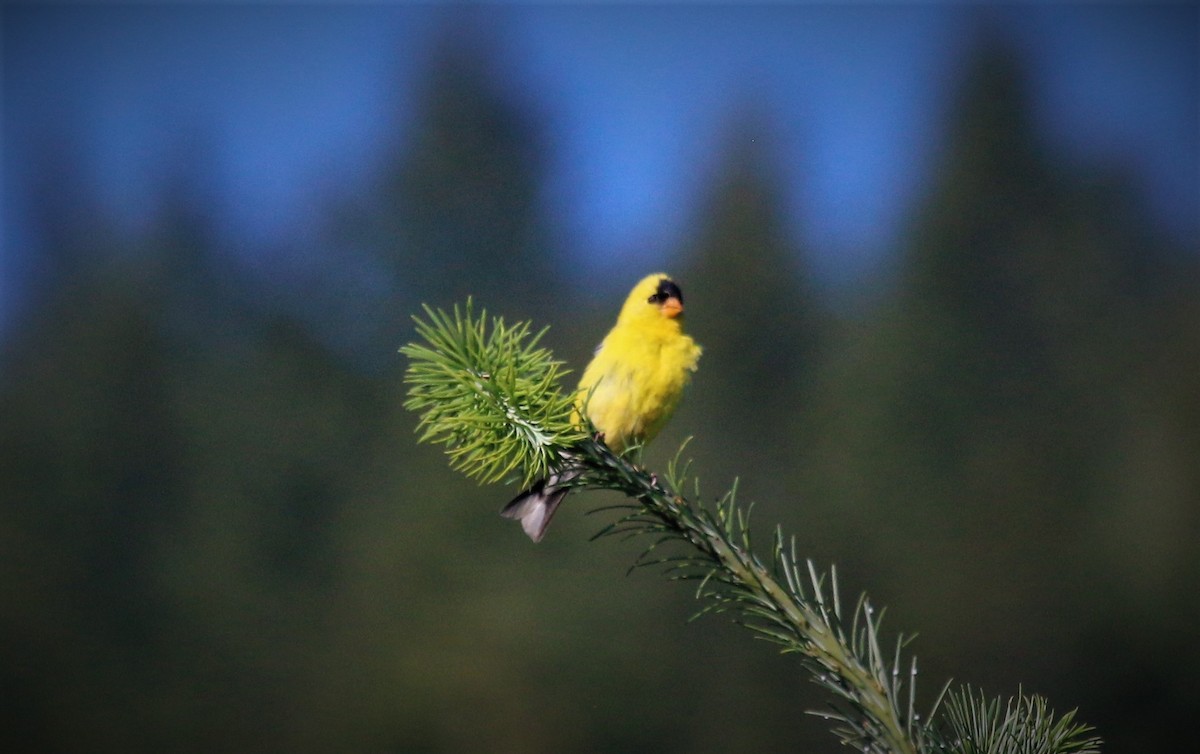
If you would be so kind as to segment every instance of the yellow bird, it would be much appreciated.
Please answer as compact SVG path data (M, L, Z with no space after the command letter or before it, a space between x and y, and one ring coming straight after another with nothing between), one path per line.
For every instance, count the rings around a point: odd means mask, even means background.
M657 273L643 278L632 290L621 309L616 324L600 344L581 379L576 398L577 410L587 415L610 449L618 453L635 444L644 444L657 435L673 412L692 373L696 370L701 348L682 330L683 296L679 287L667 274ZM568 470L538 482L512 500L501 512L504 517L520 520L524 530L534 542L540 541L556 509L569 490L565 484L574 475Z

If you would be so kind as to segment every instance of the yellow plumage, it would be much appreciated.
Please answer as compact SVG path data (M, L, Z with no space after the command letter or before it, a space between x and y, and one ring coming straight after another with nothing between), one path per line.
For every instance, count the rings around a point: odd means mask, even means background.
M667 274L656 273L641 280L630 293L621 310L616 324L601 343L581 379L577 396L577 406L591 421L611 449L619 453L632 445L647 442L657 435L673 412L696 366L702 350L682 329L683 298L680 289ZM502 512L504 516L521 520L524 530L535 541L540 541L551 516L569 489L559 485L562 479L552 477L536 484L509 503Z
M696 368L701 349L682 329L681 310L664 309L663 302L653 301L661 281L671 281L666 274L655 274L645 278L634 287L622 309L616 324L597 349L594 357L582 376L579 388L579 403L611 449L619 452L629 445L650 440L659 432L676 407L691 374Z

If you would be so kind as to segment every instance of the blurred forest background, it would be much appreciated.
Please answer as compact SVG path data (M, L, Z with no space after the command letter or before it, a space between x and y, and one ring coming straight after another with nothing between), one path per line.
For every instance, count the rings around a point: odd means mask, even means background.
M35 296L4 343L0 365L0 575L5 751L732 752L841 750L822 721L802 713L823 704L794 661L717 617L686 623L696 607L691 590L646 571L623 574L642 543L586 542L607 519L582 515L605 498L574 497L538 547L495 514L514 489L476 486L451 474L438 450L416 446L397 352L422 301L445 307L472 295L493 312L552 325L547 343L579 370L642 267L584 281L544 217L544 143L536 120L497 83L484 46L460 45L448 34L428 65L411 140L378 157L372 181L316 210L310 247L261 249L261 275L233 261L214 230L201 144L166 175L156 222L134 235L109 220L78 178L71 145L47 140L33 220L42 243ZM778 521L819 564L837 563L847 599L864 590L889 609L885 630L915 632L925 707L948 678L1010 695L1021 685L1098 727L1108 752L1165 751L1191 732L1200 667L1195 590L1200 580L1200 282L1197 247L1160 230L1120 165L1067 162L1046 147L1032 117L1027 65L999 35L975 39L951 101L933 180L884 269L846 290L819 285L786 217L769 112L749 104L735 117L687 239L655 262L683 282L690 329L707 350L690 395L648 460L659 467L685 437L709 501L738 477L762 534ZM280 281L265 271L281 254L309 258L306 274Z

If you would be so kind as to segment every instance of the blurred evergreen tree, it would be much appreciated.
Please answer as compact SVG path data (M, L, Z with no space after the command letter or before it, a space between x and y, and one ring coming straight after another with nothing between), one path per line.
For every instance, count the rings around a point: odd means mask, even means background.
M495 80L496 61L477 40L456 38L450 47L439 50L417 101L418 120L402 169L391 175L391 191L398 199L397 223L412 265L403 276L423 298L458 300L472 294L484 302L514 303L519 313L527 309L518 302L533 303L553 296L547 256L538 207L543 170L542 155L532 114L500 89L501 82Z
M5 654L0 683L18 702L4 709L6 751L262 749L325 750L346 738L358 719L316 724L312 712L330 707L316 683L318 649L329 643L330 606L320 598L339 584L338 515L373 457L374 439L383 435L391 386L351 372L303 328L270 307L275 298L249 286L232 259L219 254L206 200L187 170L171 174L158 221L139 239L110 230L99 215L75 211L93 204L73 194L65 204L48 191L37 204L50 264L24 330L5 345L0 411L0 489L0 538L13 566L2 570L5 609L0 617Z
M532 318L541 322L563 296L545 227L541 192L544 185L544 148L532 104L521 101L500 72L499 54L472 25L446 25L415 95L411 118L396 119L404 141L396 140L381 161L372 186L339 211L330 230L329 246L344 250L351 263L362 265L370 276L389 281L385 295L368 317L383 334L367 344L371 349L384 345L390 353L410 329L408 319L420 301L444 306L472 295L481 304L514 318ZM363 309L357 306L352 316L363 317Z
M696 235L685 247L680 275L687 303L688 328L705 348L700 370L684 402L689 414L702 417L694 449L718 488L738 473L772 487L752 490L750 497L779 500L787 493L794 435L828 321L806 265L805 253L786 222L784 179L778 167L776 147L768 120L759 113L744 112L735 117L709 190L698 215Z
M132 264L112 264L113 249L82 241L88 236L77 228L69 235L81 244L59 255L73 264L57 267L51 292L44 292L26 328L6 347L4 388L0 393L0 487L4 490L0 529L10 566L2 570L5 605L0 622L4 652L3 685L15 706L5 705L5 735L24 746L57 750L96 731L104 738L118 733L121 708L153 669L143 659L147 647L157 642L168 613L159 599L154 567L164 540L177 516L178 466L183 440L175 423L169 384L171 347L161 327L166 302L155 282L155 272Z
M1140 568L1160 557L1145 551L1116 563L1106 555L1095 528L1120 508L1143 515L1181 516L1188 493L1158 490L1148 477L1132 495L1111 473L1138 430L1138 407L1153 390L1149 362L1164 344L1163 306L1170 261L1125 179L1056 161L1036 134L1026 79L1013 49L991 37L976 50L964 75L934 185L907 244L894 297L880 303L872 324L827 368L806 437L815 444L805 460L815 502L837 512L853 537L884 564L898 591L918 582L923 588L903 601L927 612L913 621L957 636L957 650L936 661L976 669L976 680L993 687L1024 683L1055 698L1085 700L1089 689L1072 681L1072 653L1084 651L1098 674L1094 652L1069 638L1094 626L1129 653L1139 644L1111 624L1113 568ZM1084 701L1082 713L1109 742L1122 740L1118 712L1094 710ZM1120 686L1111 676L1095 688Z

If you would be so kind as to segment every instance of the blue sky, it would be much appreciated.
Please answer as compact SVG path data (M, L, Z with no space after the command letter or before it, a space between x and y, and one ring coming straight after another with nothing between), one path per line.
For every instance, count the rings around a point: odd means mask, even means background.
M1070 161L1120 165L1132 172L1163 228L1193 244L1200 231L1200 10L1189 2L1147 8L1144 4L773 4L751 7L700 4L490 5L448 13L435 5L281 5L6 6L3 10L4 251L0 254L0 296L15 301L35 243L24 217L37 148L50 133L76 142L88 180L105 206L134 228L148 220L172 158L185 151L207 155L208 187L226 238L239 249L300 239L312 230L313 206L369 175L380 144L405 138L411 97L434 40L461 19L484 31L495 55L498 77L546 126L553 214L561 233L582 251L581 270L602 270L615 258L653 257L680 240L718 147L734 137L731 113L749 104L769 115L790 195L790 220L799 240L820 253L814 261L825 275L846 277L866 269L904 232L903 220L928 183L953 86L981 18L1006 29L1029 61L1038 120L1050 145Z

